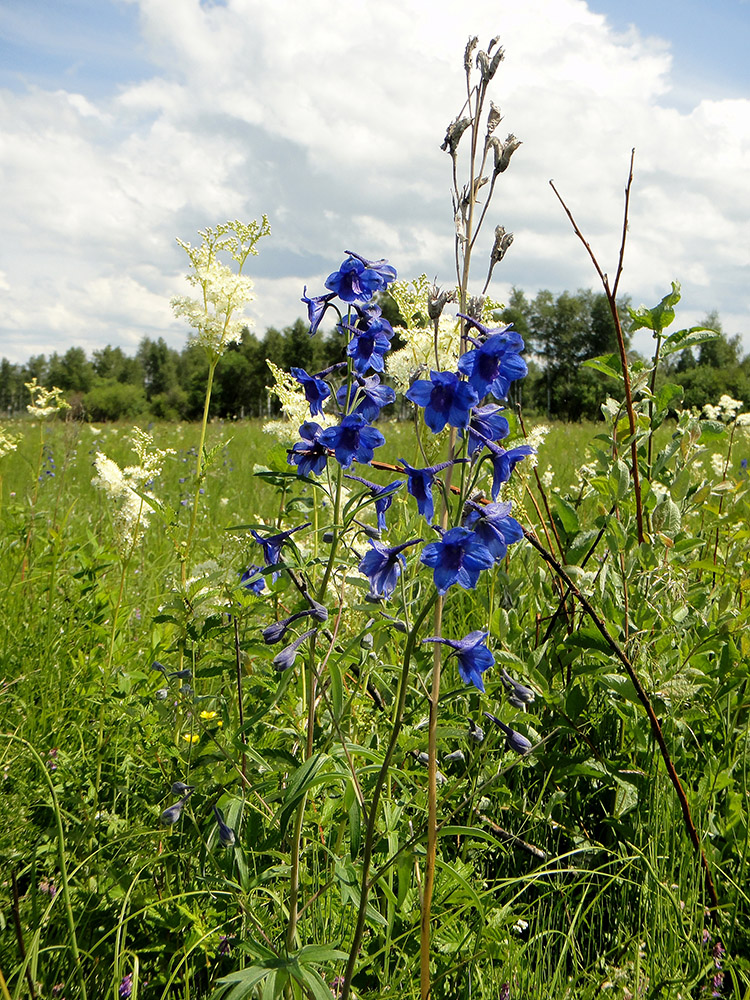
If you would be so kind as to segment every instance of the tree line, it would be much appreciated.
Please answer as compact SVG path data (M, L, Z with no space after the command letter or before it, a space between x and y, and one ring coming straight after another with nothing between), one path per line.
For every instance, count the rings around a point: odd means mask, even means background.
M143 338L134 356L109 345L93 351L89 358L82 347L70 347L64 354L38 355L19 365L0 359L0 413L10 416L24 412L29 396L24 384L35 377L41 385L63 388L76 416L95 421L130 419L146 413L157 419L188 420L201 417L208 366L204 351L189 342L181 351L171 347L162 339ZM529 375L523 382L523 411L562 420L598 419L601 405L614 388L602 374L581 364L587 359L617 352L614 323L605 295L587 290L557 294L543 289L530 299L521 289L513 289L506 306L497 314L500 321L513 324L526 341ZM229 348L217 368L211 415L226 418L267 417L278 413L278 405L269 387L274 383L266 359L286 369L297 365L312 374L345 359L345 338L333 331L309 337L307 323L301 319L281 330L269 327L261 339L246 330L240 343ZM702 325L717 332L716 338L673 356L662 377L683 386L683 406L702 408L705 403L715 403L723 393L750 402L750 356L742 356L740 335L729 337L723 331L717 313L707 315ZM381 302L384 314L394 327L404 324L393 301L386 296ZM629 300L624 299L617 305L626 343L630 344Z

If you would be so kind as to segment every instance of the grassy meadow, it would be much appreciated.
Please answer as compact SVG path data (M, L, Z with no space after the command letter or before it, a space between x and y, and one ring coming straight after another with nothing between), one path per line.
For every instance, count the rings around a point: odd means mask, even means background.
M320 488L287 478L286 447L253 422L208 424L205 475L196 481L198 425L156 424L151 430L156 448L172 450L147 488L159 503L139 541L126 550L116 544L115 505L92 481L97 449L124 468L134 461L127 424L94 426L63 420L8 425L23 438L0 462L0 803L0 998L208 998L337 997L362 897L362 859L369 842L372 862L353 995L364 998L419 997L419 932L427 824L426 718L433 649L410 639L430 574L409 551L397 602L371 603L357 564L367 550L373 505L358 507L354 532L329 563L332 499ZM474 589L455 594L446 610L446 635L488 629L496 664L485 674L486 693L460 683L454 659L444 658L438 729L438 856L433 903L432 995L436 998L750 997L750 773L746 556L748 540L744 433L688 421L663 423L655 434L644 493L649 539L634 542L632 495L605 424L552 425L539 446L537 473L522 462L507 491L515 515L551 551L628 656L651 700L705 857L702 863L659 747L627 673L563 581L524 539ZM304 617L278 645L263 642L264 627L306 607L293 574L306 565L317 580L332 566L324 639L283 672L271 663L281 647L310 626ZM388 513L389 538L430 540L435 535L402 489ZM291 572L270 573L252 534L307 524L283 551ZM422 464L411 424L391 424L376 460ZM483 710L512 725L534 745L531 753L517 754ZM502 670L532 690L533 701L512 704ZM404 683L403 723L389 763L386 757ZM251 564L266 584L260 594L239 584ZM173 816L164 813L186 793L171 790L175 781L194 787ZM355 466L350 471L386 483L393 476ZM377 816L370 802L382 774ZM426 619L419 638L434 634Z

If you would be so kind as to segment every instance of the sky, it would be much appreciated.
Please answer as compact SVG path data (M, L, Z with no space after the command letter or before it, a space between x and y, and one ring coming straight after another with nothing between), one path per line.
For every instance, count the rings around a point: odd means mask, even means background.
M199 230L225 220L269 217L272 231L249 266L257 297L246 309L258 335L304 316L301 293L318 294L349 248L368 258L388 258L404 279L424 273L446 286L455 281L449 156L440 149L447 125L461 110L464 92L463 51L471 34L483 48L498 34L506 56L492 84L491 96L504 117L497 134L513 133L523 141L497 187L480 256L488 254L495 224L514 232L514 243L495 273L489 292L503 302L515 285L528 293L597 288L596 274L548 182L553 179L607 273L615 274L631 148L637 151L622 289L637 304L655 305L677 279L684 293L675 328L698 324L709 311L718 310L726 334L742 334L744 350L750 352L750 67L745 51L750 25L750 0L476 0L463 5L439 0L275 0L0 0L0 355L19 363L34 354L117 345L132 354L145 335L182 348L188 331L169 309L172 296L187 294L187 260L175 237L196 244ZM649 352L651 342L641 333L635 346ZM481 259L476 278L480 288L487 268Z

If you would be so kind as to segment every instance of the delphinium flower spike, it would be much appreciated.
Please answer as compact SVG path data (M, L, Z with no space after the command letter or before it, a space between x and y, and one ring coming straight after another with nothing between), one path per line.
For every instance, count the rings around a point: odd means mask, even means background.
M485 711L484 716L497 725L505 734L508 747L518 754L524 755L532 749L532 744L527 738L507 725L494 715Z
M485 691L482 674L494 664L494 656L484 643L489 632L478 630L470 633L460 640L453 640L440 637L424 638L422 642L439 643L449 646L457 658L460 677L465 684L472 684L482 692Z

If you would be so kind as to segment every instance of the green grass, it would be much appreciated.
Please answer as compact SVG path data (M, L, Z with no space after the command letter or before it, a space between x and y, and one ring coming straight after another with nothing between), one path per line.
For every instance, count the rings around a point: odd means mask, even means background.
M259 468L286 470L284 448L249 423L209 425L207 449L217 448L206 477L187 583L181 580L179 550L189 519L199 427L160 424L152 428L157 446L175 450L152 489L176 513L170 526L155 516L124 572L113 540L109 501L91 485L95 447L124 466L133 461L126 426L49 425L40 482L36 477L40 427L24 424L20 449L0 461L1 486L0 787L2 793L0 967L10 997L47 996L62 982L66 998L116 996L123 976L132 973L134 997L212 997L222 976L243 968L265 974L269 998L286 974L290 863L295 817L300 821L300 915L293 953L310 944L346 952L355 921L365 813L356 802L370 800L392 722L405 642L350 572L368 545L360 532L345 543L329 606L312 735L317 769L304 784L311 661L279 675L259 629L303 605L285 573L259 598L237 588L238 575L261 554L243 525L318 523L287 557L319 581L330 552L322 537L332 513L318 489L275 485L252 474ZM440 763L447 780L438 788L442 832L434 902L433 996L498 998L507 982L511 997L694 997L710 995L717 938L724 944L722 996L750 997L747 656L744 561L747 517L742 481L691 506L690 493L680 500L682 523L670 536L652 526L649 545L633 544L632 496L600 470L579 506L547 496L568 566L581 558L586 532L604 532L598 556L574 576L628 651L656 707L721 897L717 926L709 924L701 870L645 718L620 669L573 604L546 638L561 589L529 546L521 544L471 592L452 593L445 612L446 635L489 627L498 665L486 675L487 695L465 687L448 659L440 704L439 755L462 749L464 763ZM378 818L371 906L354 990L360 997L418 997L419 927L427 801L425 699L432 663L429 647L416 643L401 732ZM555 425L540 448L538 471L554 470L553 487L567 493L604 425ZM529 735L536 748L527 758L515 757L488 721L480 747L466 738L467 716L480 720L486 708ZM414 615L427 590L417 557L412 559L388 614ZM430 537L431 530L400 495L388 514L394 538ZM389 425L382 461L418 461L411 425ZM166 829L158 823L175 779L197 785L178 824ZM508 705L500 676L500 664L538 692L527 713ZM221 848L211 808L218 801L238 837L235 849ZM151 668L153 660L190 671L190 693ZM342 957L321 950L316 968L329 981L342 970ZM513 491L534 526L539 518L519 480ZM668 445L676 427L662 425L654 454ZM547 516L533 476L525 477L541 513ZM241 721L237 695L238 668L243 689Z

